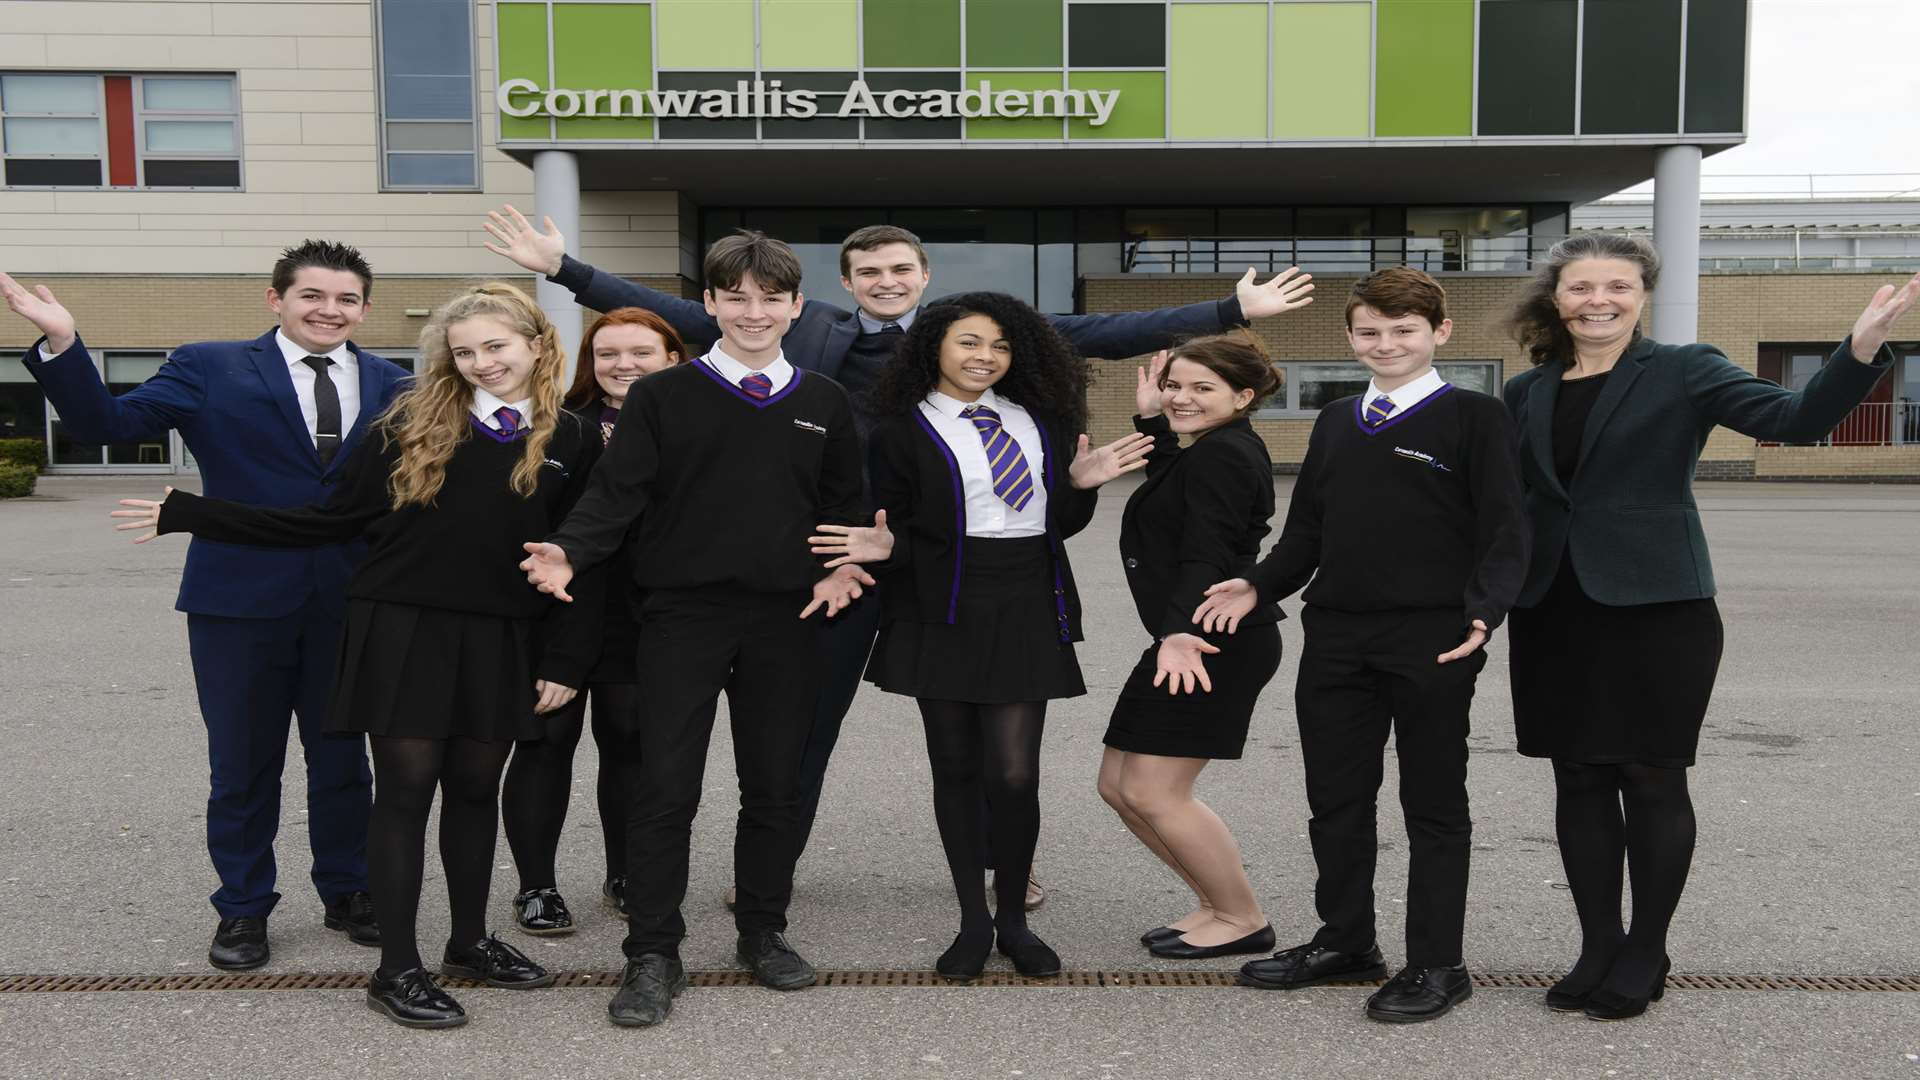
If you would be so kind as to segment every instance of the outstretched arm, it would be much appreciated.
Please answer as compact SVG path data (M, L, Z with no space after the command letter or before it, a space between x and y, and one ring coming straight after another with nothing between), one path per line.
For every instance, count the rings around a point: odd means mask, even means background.
M1170 346L1183 339L1246 325L1250 320L1290 312L1311 302L1311 278L1294 267L1263 283L1254 283L1255 272L1251 267L1237 284L1234 295L1220 300L1144 312L1047 316L1054 326L1080 351L1089 356L1115 359L1140 355Z
M136 532L134 543L145 543L160 535L182 532L220 542L294 548L322 546L352 540L392 510L386 483L398 450L385 447L382 433L374 430L355 448L342 470L340 482L324 503L313 506L284 508L258 507L166 488L161 501L123 499L110 516L118 520L115 530Z
M565 238L549 217L543 219L543 229L537 229L516 208L507 204L497 211L490 211L483 226L490 238L482 244L490 251L568 288L582 305L603 313L622 307L639 307L664 317L689 343L708 343L719 339L718 324L708 315L703 304L669 295L596 269L565 254Z
M45 285L29 290L7 275L0 272L0 291L9 309L31 322L43 336L43 341L29 348L23 360L73 437L87 443L117 443L156 439L188 422L205 397L197 363L184 349L169 359L154 376L128 393L116 397L108 390L78 334L74 317Z

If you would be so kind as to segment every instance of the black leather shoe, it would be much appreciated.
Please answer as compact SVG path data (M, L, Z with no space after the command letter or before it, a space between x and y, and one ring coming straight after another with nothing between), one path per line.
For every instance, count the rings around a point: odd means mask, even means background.
M381 942L380 930L369 893L363 889L342 896L326 906L323 925L329 929L343 931L353 943L376 948Z
M647 953L636 959L629 959L623 969L620 986L608 1006L609 1020L619 1026L640 1027L658 1025L671 1014L673 999L687 988L688 980L683 964L678 958L656 953Z
M450 943L444 952L441 971L444 976L472 979L494 988L513 989L536 989L553 984L557 977L513 947L490 934L472 945L457 949Z
M424 968L416 967L385 976L377 969L369 980L366 996L368 1006L404 1026L416 1028L446 1028L464 1025L467 1021L463 1008L439 986Z
M817 971L790 947L781 933L769 931L742 934L738 939L737 954L740 961L751 968L757 981L763 985L776 990L797 990L813 985L817 980Z
M213 967L230 971L248 970L260 967L268 962L270 955L266 928L267 916L261 915L224 918L218 924L208 955L209 962Z
M1057 953L1029 929L1018 933L1010 939L1006 934L998 935L997 950L1011 960L1017 972L1026 977L1046 977L1058 975L1062 969L1061 961Z
M538 936L556 936L574 933L575 928L570 912L556 887L545 887L521 892L515 896L513 902L516 925L523 932Z
M603 883L601 894L602 903L624 918L628 915L625 899L627 880L624 876L607 878Z
M1203 959L1231 955L1268 952L1274 948L1276 939L1272 926L1268 925L1239 939L1218 945L1208 946L1195 945L1186 941L1183 935L1177 933L1170 937L1163 937L1150 943L1148 947L1152 955L1173 959Z
M1141 945L1150 946L1157 940L1180 935L1184 932L1169 926L1161 926L1150 930L1140 936Z
M970 980L980 976L993 950L995 935L992 929L977 931L962 930L950 946L936 961L935 971L944 978L956 981Z
M1605 1021L1623 1020L1643 1015L1650 1002L1661 1000L1665 991L1665 980L1671 969L1671 958L1664 958L1657 979L1644 995L1629 996L1604 983L1593 991L1583 1012L1590 1020Z
M1385 1022L1409 1023L1437 1019L1472 996L1472 981L1464 964L1448 967L1404 968L1368 999L1365 1012L1370 1018Z
M1239 981L1244 985L1267 989L1298 989L1332 982L1367 981L1384 977L1386 973L1383 957L1377 946L1359 954L1342 953L1307 943L1277 953L1268 959L1249 962L1240 969Z

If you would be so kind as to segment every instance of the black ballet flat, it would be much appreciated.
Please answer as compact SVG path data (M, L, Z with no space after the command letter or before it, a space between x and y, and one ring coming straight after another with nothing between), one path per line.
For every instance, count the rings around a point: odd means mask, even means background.
M1170 926L1163 925L1150 930L1140 936L1141 944L1149 947L1157 941L1172 937L1177 937L1184 932Z
M970 932L963 929L955 938L951 945L936 961L935 970L943 978L954 981L966 981L979 978L994 947L994 935L992 931Z
M999 937L997 948L1000 953L1010 959L1019 974L1031 978L1046 977L1058 975L1062 968L1060 959L1056 952L1030 930L1024 930L1011 943L1004 934Z
M1276 935L1269 924L1239 939L1215 946L1202 946L1189 943L1179 934L1162 938L1149 944L1149 951L1155 956L1172 959L1202 959L1232 955L1270 952L1276 944Z
M1598 1021L1613 1021L1629 1019L1644 1014L1651 1002L1661 1000L1665 992L1665 981L1671 969L1671 959L1666 957L1663 962L1660 972L1648 994L1644 996L1630 997L1614 991L1603 985L1593 991L1583 1012L1588 1019Z

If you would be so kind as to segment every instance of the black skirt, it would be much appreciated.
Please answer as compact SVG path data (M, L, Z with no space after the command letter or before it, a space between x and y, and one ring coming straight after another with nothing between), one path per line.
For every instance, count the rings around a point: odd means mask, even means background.
M1107 746L1126 752L1171 757L1234 759L1241 757L1258 696L1279 668L1282 644L1277 623L1244 628L1218 642L1222 651L1202 658L1212 686L1211 692L1169 694L1166 685L1153 686L1159 644L1148 645L1119 694L1104 740Z
M1073 643L1062 641L1047 536L998 539L966 537L964 545L965 586L957 600L954 623L891 621L882 626L866 671L866 679L887 691L924 699L990 704L1044 701L1086 694Z
M1723 625L1712 598L1616 607L1600 604L1583 592L1570 559L1564 559L1552 586L1536 608L1513 610L1510 619L1510 665L1518 750L1522 755L1588 764L1642 764L1667 767L1691 767L1723 650Z
M463 738L491 742L541 738L545 725L533 710L536 699L531 659L534 643L532 621L353 598L348 605L345 633L327 725L329 732L434 739Z

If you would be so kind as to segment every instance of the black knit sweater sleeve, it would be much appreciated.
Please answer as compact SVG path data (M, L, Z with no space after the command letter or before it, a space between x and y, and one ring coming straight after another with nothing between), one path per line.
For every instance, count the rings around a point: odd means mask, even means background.
M1464 399L1474 406L1469 412L1469 440L1468 475L1476 521L1474 566L1465 586L1464 605L1467 620L1483 620L1489 630L1497 628L1513 605L1524 582L1530 554L1531 530L1526 513L1519 464L1518 433L1510 414L1498 399L1474 394Z
M323 504L286 508L259 507L175 490L162 503L157 530L160 534L182 532L218 542L296 548L337 544L357 537L392 510L387 480L398 457L398 445L389 446L383 427L367 432L342 469L341 479Z
M647 511L660 462L660 410L658 397L645 379L634 383L620 411L612 435L573 507L547 540L563 549L576 575L606 561L626 540L630 526Z
M897 417L882 421L869 436L868 465L874 509L887 511L893 544L889 558L883 562L865 565L868 571L878 575L900 574L912 565L914 554L913 527L923 498L915 481L910 421Z
M1203 436L1183 452L1184 520L1174 574L1174 585L1156 633L1163 636L1178 633L1197 633L1192 617L1204 600L1207 587L1238 575L1236 544L1248 533L1249 508L1258 505L1260 485L1271 483L1270 474L1264 474L1232 443Z
M1181 452L1179 436L1172 431L1169 422L1163 414L1145 418L1136 414L1132 419L1136 431L1153 437L1154 443L1147 457L1146 475L1150 477L1157 475L1176 460Z
M572 603L551 603L543 619L542 650L536 670L539 679L576 689L582 688L599 657L609 591L626 585L615 568L620 565L618 560L605 560L576 575L568 588ZM574 413L563 413L560 422L576 429L568 441L574 446L567 484L554 513L555 520L564 520L585 492L602 453L602 441L596 424L590 425Z
M1277 602L1298 591L1306 585L1318 568L1322 549L1322 507L1319 495L1319 473L1321 460L1326 453L1325 434L1333 407L1328 407L1316 421L1302 465L1294 484L1280 538L1270 553L1254 567L1251 579L1261 603Z

